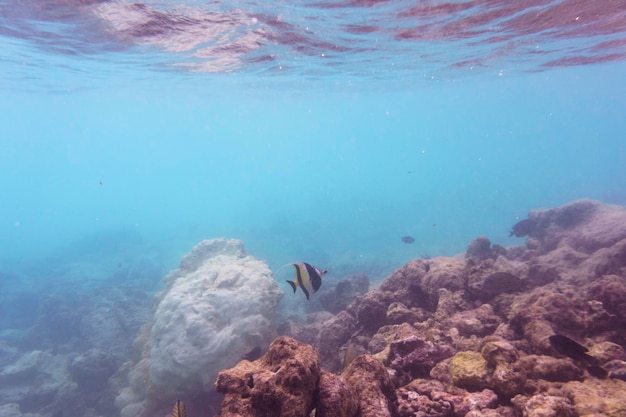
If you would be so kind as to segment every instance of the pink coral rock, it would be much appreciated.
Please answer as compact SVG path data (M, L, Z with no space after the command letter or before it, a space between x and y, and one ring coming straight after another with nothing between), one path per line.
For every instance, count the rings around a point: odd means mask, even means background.
M393 384L383 362L368 355L360 355L352 361L348 367L342 374L343 379L358 393L360 413L360 417L391 417L392 408L395 397Z
M306 416L313 410L315 397L320 377L320 367L318 355L313 347L287 337L279 337L270 346L266 354L256 362L242 361L233 368L220 372L215 385L216 391L225 394L218 417L259 417L264 416L299 417Z

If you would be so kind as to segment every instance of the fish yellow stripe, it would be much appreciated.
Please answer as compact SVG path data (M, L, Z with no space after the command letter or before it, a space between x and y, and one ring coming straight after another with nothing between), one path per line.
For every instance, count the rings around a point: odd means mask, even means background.
M170 415L170 417L186 417L186 408L184 402L181 400L177 400L177 401L174 406Z
M296 270L296 277L297 283L304 293L307 299L309 299L309 294L308 281L308 274L305 265L302 263L293 264Z

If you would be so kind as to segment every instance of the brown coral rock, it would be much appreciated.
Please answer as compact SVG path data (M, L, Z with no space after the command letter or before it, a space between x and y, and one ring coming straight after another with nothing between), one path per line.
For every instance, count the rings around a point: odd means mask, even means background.
M340 313L326 321L320 330L315 345L317 347L322 365L326 369L333 372L337 372L341 370L342 362L338 354L341 347L350 339L357 324L356 319L351 315L345 311L341 311Z
M225 394L218 417L258 417L262 416L297 417L307 416L312 410L320 376L320 368L319 359L314 348L287 337L278 337L270 346L266 354L256 362L241 361L237 366L219 373L215 386L218 392Z
M386 323L387 311L392 298L390 294L379 290L373 290L364 295L361 299L356 301L356 315L359 323L366 329L374 331Z
M447 398L441 398L447 396L444 385L439 382L425 379L415 379L406 385L396 390L395 412L398 417L412 417L416 416L421 417L449 417L453 416L454 404Z
M576 417L571 402L565 397L549 395L541 393L533 396L529 398L521 395L516 396L512 401L516 409L525 417Z
M342 374L343 378L350 387L358 394L360 411L360 417L391 417L391 412L394 399L395 401L394 387L386 368L382 362L369 355L361 355L354 359L354 360Z
M568 359L560 359L549 356L537 355L528 355L520 358L518 362L524 368L529 379L541 379L554 382L566 382L574 380L582 380L583 374L583 370L575 365Z
M420 283L420 287L424 293L428 294L429 299L433 306L437 305L438 299L438 289L444 288L450 291L465 290L467 280L465 272L466 268L464 260L456 258L449 258L439 257L430 260L430 267L428 272L422 279Z
M353 417L357 415L359 405L358 398L354 391L339 377L334 374L327 372L322 372L319 387L319 392L316 410L315 417Z
M403 324L383 326L379 328L377 333L372 337L369 343L369 350L374 353L384 352L380 356L387 360L389 353L389 347L392 342L404 339L412 336L419 337L419 331L408 323L401 323Z
M621 417L626 416L626 382L618 379L611 379L603 380L592 379L581 382L575 381L565 384L562 389L568 397L572 399L575 415L581 417L601 416L610 417Z
M494 313L492 306L488 304L484 304L476 309L460 312L451 317L448 322L459 331L462 336L467 337L474 335L482 337L493 333L500 323L499 319Z
M389 367L399 372L399 374L408 375L412 378L423 377L428 376L432 368L439 362L452 356L455 352L452 347L444 343L436 343L432 341L426 341L416 336L410 336L404 339L392 342L389 348L389 354L387 362Z
M515 347L510 343L504 340L493 340L495 341L490 341L484 344L481 350L481 354L491 367L495 367L499 364L509 364L515 362L519 357L519 353Z
M449 365L449 371L454 385L463 388L470 390L479 391L489 386L489 371L487 362L479 352L465 351L456 353L451 359Z
M465 256L467 260L470 260L475 263L479 263L483 261L492 258L496 259L492 250L490 241L487 237L483 236L479 236L470 243L467 248Z
M535 221L535 226L530 236L537 238L541 241L542 249L546 251L552 250L558 246L565 244L580 252L592 253L601 248L613 245L626 237L626 208L617 206L606 205L594 200L581 199L557 208L549 209L534 209L529 214L529 218Z
M615 316L618 321L622 323L626 323L626 278L615 275L608 275L590 284L587 290L589 297L602 302L604 309L611 314Z

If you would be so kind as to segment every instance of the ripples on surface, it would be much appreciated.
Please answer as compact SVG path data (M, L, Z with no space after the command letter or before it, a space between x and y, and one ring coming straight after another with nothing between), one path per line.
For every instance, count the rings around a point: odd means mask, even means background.
M453 71L540 71L546 68L622 60L626 55L626 1L553 0L396 1L363 0L272 2L240 1L204 2L144 2L81 0L0 0L0 34L3 38L2 60L27 67L71 66L71 57L81 61L127 63L132 67L187 72L238 72L250 74L290 74L315 78L338 74L372 78L421 77Z

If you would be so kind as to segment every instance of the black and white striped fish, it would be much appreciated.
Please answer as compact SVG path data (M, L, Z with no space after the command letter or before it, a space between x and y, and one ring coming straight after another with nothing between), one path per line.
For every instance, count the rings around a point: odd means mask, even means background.
M293 289L294 293L296 292L297 288L300 288L305 295L307 299L321 287L322 281L322 276L327 273L327 270L318 268L304 262L298 262L289 264L295 267L295 281L287 281Z

